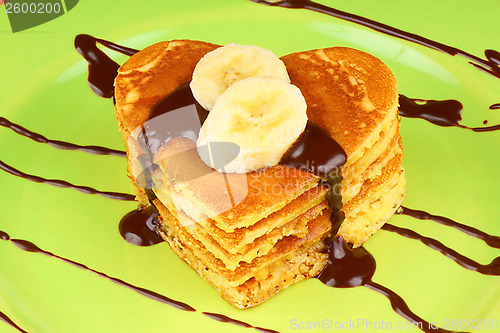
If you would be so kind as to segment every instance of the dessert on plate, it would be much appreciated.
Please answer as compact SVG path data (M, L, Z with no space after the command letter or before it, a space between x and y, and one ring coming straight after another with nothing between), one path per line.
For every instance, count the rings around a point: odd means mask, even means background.
M159 232L176 254L219 291L224 299L238 308L246 308L260 304L291 284L319 274L327 262L324 239L337 233L355 246L361 245L387 221L403 200L405 187L398 113L398 97L394 76L381 61L361 51L339 47L293 53L279 59L269 51L253 46L232 44L221 46L194 40L175 40L155 44L135 54L120 68L115 81L116 114L127 152L129 175L142 208L153 206L159 211ZM325 137L344 151L321 165L314 165L317 160L306 157L326 155L330 148L314 142L312 133Z

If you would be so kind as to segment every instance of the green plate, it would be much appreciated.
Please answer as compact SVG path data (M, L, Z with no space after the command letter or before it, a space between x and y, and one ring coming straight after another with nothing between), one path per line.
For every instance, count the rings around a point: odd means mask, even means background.
M248 332L252 329L215 321L203 315L203 311L220 313L258 326L283 332L292 332L311 323L317 331L330 330L344 326L344 331L376 332L390 324L395 329L418 331L393 311L386 297L366 288L338 289L326 287L314 278L294 285L257 307L239 311L221 299L218 293L172 253L166 243L144 248L130 245L121 238L117 230L120 217L137 207L135 203L116 201L75 191L31 182L1 171L0 229L14 238L29 240L45 250L86 265L95 270L189 304L199 311L186 312L148 298L98 275L47 255L22 251L9 241L0 241L0 311L27 332ZM462 124L472 126L500 124L500 110L490 110L489 106L500 101L500 80L472 67L464 57L456 57L385 35L349 22L306 10L273 8L244 0L203 0L148 2L107 0L98 2L82 1L69 12L45 24L13 34L3 5L0 29L2 60L0 67L2 90L0 96L1 116L53 139L123 149L111 102L93 95L86 82L86 64L72 47L76 34L86 33L139 49L161 40L188 38L223 44L233 42L259 45L282 55L292 52L330 46L350 46L366 51L382 59L395 73L401 93L411 97L429 99L459 99L464 105ZM477 133L456 127L440 127L423 120L403 118L401 124L407 185L406 206L445 216L500 236L499 197L500 132ZM500 278L469 271L419 242L382 230L365 244L376 259L378 267L373 279L400 294L414 312L429 321L451 329L454 322L468 325L480 333L500 319ZM462 49L482 58L485 49L500 49L498 17L500 3L494 0L459 5L453 0L406 2L357 0L340 2L322 1L331 6L376 20ZM126 164L123 158L60 150L27 139L0 126L0 159L25 172L109 191L133 193L126 176ZM500 253L476 239L431 221L421 221L405 216L394 216L390 222L434 238L481 263L488 263ZM0 321L0 332L17 332L15 328ZM125 56L110 53L120 64L126 60Z

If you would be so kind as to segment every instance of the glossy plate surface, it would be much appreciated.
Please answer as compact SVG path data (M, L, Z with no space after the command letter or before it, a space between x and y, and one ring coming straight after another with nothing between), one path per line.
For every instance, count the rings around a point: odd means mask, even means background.
M86 265L95 270L189 304L199 311L186 312L147 298L91 272L43 254L21 251L12 242L0 240L0 311L27 332L249 332L254 330L212 320L200 312L214 312L280 332L292 332L316 324L317 331L339 329L348 332L376 332L390 324L393 329L416 331L392 310L386 298L366 288L339 289L327 288L314 278L292 286L258 307L242 311L234 308L221 299L218 293L172 253L166 243L142 248L127 244L118 233L118 223L121 217L136 207L136 203L118 201L28 181L0 171L0 229L14 238L29 240L45 250ZM82 1L68 13L43 25L15 34L11 32L4 6L0 8L1 81L0 116L51 138L81 144L123 149L111 101L96 97L88 87L86 63L73 48L73 38L82 32L138 49L162 40L189 38L224 44L232 42L259 45L282 55L292 52L331 46L355 47L379 57L393 70L401 93L410 97L428 99L457 99L464 105L463 124L471 127L500 124L500 110L491 110L488 106L500 102L500 80L470 66L466 59L449 55L388 36L346 21L305 10L267 7L245 0L179 1L147 2L107 0L98 2ZM440 127L423 120L403 118L401 124L407 184L406 206L444 216L500 236L499 203L500 131L479 133L455 127ZM365 244L376 259L378 267L373 280L390 288L402 296L413 311L428 321L452 328L453 322L466 323L478 332L500 319L500 277L482 275L465 269L419 242L382 230ZM498 18L500 3L492 0L480 4L459 5L452 0L407 2L357 0L344 2L326 1L322 3L454 46L481 57L486 49L500 50ZM126 175L126 164L123 158L60 150L27 139L0 126L0 160L26 172L48 178L57 178L103 190L133 193ZM487 263L500 254L500 250L489 248L481 241L430 221L421 221L405 216L394 216L390 222L434 238L481 263ZM0 321L0 332L16 332L15 328ZM127 57L109 52L115 60L122 64Z

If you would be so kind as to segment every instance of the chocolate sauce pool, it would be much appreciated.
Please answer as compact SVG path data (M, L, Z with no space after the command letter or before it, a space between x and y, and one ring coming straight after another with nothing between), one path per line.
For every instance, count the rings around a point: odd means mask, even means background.
M160 222L158 219L158 213L153 205L146 209L139 209L131 211L122 218L119 224L119 231L124 240L134 245L141 246L149 246L157 244L164 241L158 233L157 228Z
M299 169L305 170L322 178L326 178L333 173L341 173L336 171L345 164L347 157L343 149L336 141L332 139L328 132L312 122L308 121L304 131L290 149L282 157L279 164Z
M189 86L189 82L182 84L182 85L155 104L152 108L148 121L145 122L141 133L138 137L139 144L144 151L148 151L151 157L167 142L176 137L185 137L197 142L200 127L204 122L208 115L208 111L203 108L195 99ZM182 114L177 112L171 112L182 109L185 112L192 112L198 115L199 122L185 121ZM161 120L161 116L169 113L170 117L168 123Z
M113 98L114 94L114 80L120 65L115 62L97 47L97 42L107 48L123 54L131 56L139 51L137 50L126 47L105 40L99 39L85 34L81 34L76 36L74 43L76 49L88 63L88 82L93 91L99 96L106 98Z
M335 237L327 243L329 262L317 278L327 285L340 288L363 286L376 291L387 297L395 311L408 320L423 324L420 328L426 332L450 332L434 327L412 312L401 297L389 289L371 280L376 267L374 258L362 247L354 249L348 245L339 237ZM89 85L100 97L113 98L113 82L119 65L97 48L97 43L116 51L129 55L134 55L138 51L86 35L79 35L75 40L75 46L89 63ZM282 161L283 164L295 167L306 167L310 171L323 177L330 171L336 169L345 162L345 153L333 145L326 155L321 155L316 140L320 142L325 139L323 130L310 122L306 131ZM422 118L440 126L455 126L468 128L459 124L462 105L457 101L412 100L403 96L407 103L406 116ZM156 244L161 241L156 232L157 214L154 210L138 210L128 213L120 223L119 229L123 237L135 245L146 246ZM6 232L0 231L0 239L11 242L23 251L44 254L71 264L79 268L87 270L148 297L186 311L197 311L189 305L107 275L82 264L41 249L30 241L19 239L11 239ZM489 265L481 265L465 257L446 247L437 241L420 235L410 230L387 224L384 229L421 241L467 268L486 274L498 275L499 258L495 258ZM123 156L123 152L96 146L80 146L55 140L50 140L39 134L30 131L1 117L1 125L33 140L50 144L56 148L81 150L92 153ZM111 192L102 192L88 187L74 185L64 181L47 179L24 173L0 161L0 169L28 180L45 183L56 186L73 188L89 194L98 194L112 199L125 200L133 200L133 195ZM472 236L482 239L490 246L499 247L499 237L490 235L476 229L439 216L403 207L401 213L420 219L428 219L451 226ZM218 313L203 312L203 314L215 320L267 332L277 331L254 326ZM490 63L498 67L500 57L496 51L486 50L487 61L472 64L485 71L498 71ZM173 96L168 96L153 108L151 117L155 117L175 109L172 103ZM0 312L0 318L21 332L25 332L8 318L4 313ZM181 88L176 92L184 95L180 100L184 103L192 98L186 94L186 88ZM314 4L309 1L284 1L283 4L304 5ZM486 131L498 129L498 125L485 128L469 128L478 131ZM143 132L146 138L154 137L155 133L147 129ZM155 147L146 141L148 148L154 151ZM500 104L493 104L490 109L500 108ZM159 138L160 143L169 138ZM200 120L205 120L201 111ZM337 219L332 217L332 224ZM464 53L454 54L469 55Z

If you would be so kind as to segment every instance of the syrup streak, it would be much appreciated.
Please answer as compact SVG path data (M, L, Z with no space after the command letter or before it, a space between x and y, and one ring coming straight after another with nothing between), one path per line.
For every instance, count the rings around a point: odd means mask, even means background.
M444 329L442 329L424 320L420 317L411 311L406 303L403 298L388 288L381 285L370 280L363 285L367 288L378 292L388 298L394 311L412 323L416 323L419 329L425 332L437 332L441 333L450 332L455 332Z
M409 118L418 118L426 120L436 125L446 127L453 126L471 130L475 132L485 132L498 130L500 129L500 125L497 125L485 127L470 127L462 125L459 123L462 119L461 114L463 107L462 103L457 100L430 100L409 98L401 94L399 96L399 115Z
M256 327L249 324L245 322L231 318L227 316L220 314L208 312L202 312L204 315L208 317L217 321L234 324L235 325L247 328L253 328L261 332L268 333L278 333L277 331L260 327Z
M0 311L0 319L19 331L20 332L25 333L29 333L20 327L15 323L4 313Z
M354 248L345 242L341 236L338 236L328 240L325 244L328 251L328 262L317 277L322 282L328 286L338 288L348 288L364 286L368 288L376 291L388 298L394 311L414 325L425 332L451 332L445 329L441 329L436 325L432 325L414 313L410 309L402 297L386 287L372 281L372 278L376 270L376 262L374 256L363 247Z
M470 226L463 224L457 222L451 219L442 216L430 214L430 213L420 210L416 210L401 206L399 211L396 213L409 216L422 220L431 220L440 224L452 227L466 234L471 236L482 240L491 247L500 249L500 237L489 234Z
M169 305L183 311L196 312L197 310L184 302L178 301L153 291L140 287L134 285L115 277L110 276L104 273L91 268L83 264L42 249L30 241L22 239L13 239L5 232L0 230L0 240L9 241L13 243L17 247L22 250L27 252L43 254L62 261L87 271L94 273L99 276L111 281L121 286L125 287L153 300ZM277 333L277 331L260 327L253 326L247 323L229 317L221 314L202 312L205 315L215 320L229 323L244 327L257 329L262 332L273 333ZM21 332L27 332L20 328L1 312L0 313L0 319L15 327Z
M486 265L481 264L459 253L436 240L422 235L409 229L395 226L391 224L387 223L382 226L383 230L394 232L402 236L412 239L419 240L427 246L439 252L448 258L451 259L464 268L486 275L500 276L500 256L493 259L492 262Z
M0 126L8 128L19 134L37 142L41 143L45 143L50 145L56 148L66 150L77 150L82 151L93 154L100 155L112 155L116 156L125 157L126 153L123 151L108 148L104 147L91 145L92 146L84 146L71 143L63 141L47 139L46 137L40 134L27 129L19 125L14 123L3 117L0 117Z
M284 0L276 2L272 2L269 0L250 0L261 4L286 8L295 8L311 10L317 12L328 15L364 26L385 34L408 41L439 51L443 52L451 56L460 55L472 61L468 62L475 67L495 77L500 78L500 52L488 49L484 51L486 59L480 58L462 50L448 45L437 42L419 35L407 32L367 18L335 9L309 0ZM438 111L438 114L424 113L432 108L424 106L417 108L413 108L414 113L406 112L408 113L400 112L402 116L425 119L435 124L442 126L454 126L471 130L475 132L486 132L500 130L500 124L487 127L469 127L459 124L461 107L457 115L459 120L454 123L444 122L438 117L443 114L434 107L434 111ZM426 101L440 103L445 106L451 106L449 101ZM500 104L494 104L489 109L500 108ZM405 97L408 102L412 101ZM456 120L452 118L447 120Z
M76 49L88 63L88 82L93 91L99 96L106 98L112 98L114 101L114 80L117 75L120 65L107 56L106 54L97 47L97 42L98 43L114 51L130 56L138 52L138 50L126 47L105 40L99 39L85 34L81 34L76 37L74 43Z
M49 179L25 173L11 166L0 160L0 169L13 175L33 182L46 184L51 185L56 187L69 188L85 193L99 195L111 199L127 201L135 201L135 196L130 194L115 192L100 191L91 187L85 186L75 185L63 180L55 179Z
M500 53L494 50L488 49L484 51L486 59L480 58L465 51L442 43L437 42L419 35L404 31L376 21L357 15L349 13L308 0L284 0L277 2L272 2L269 0L250 0L261 4L286 8L298 8L310 10L355 23L385 34L414 43L445 53L451 56L460 55L470 60L470 64L479 69L495 77L500 78Z

